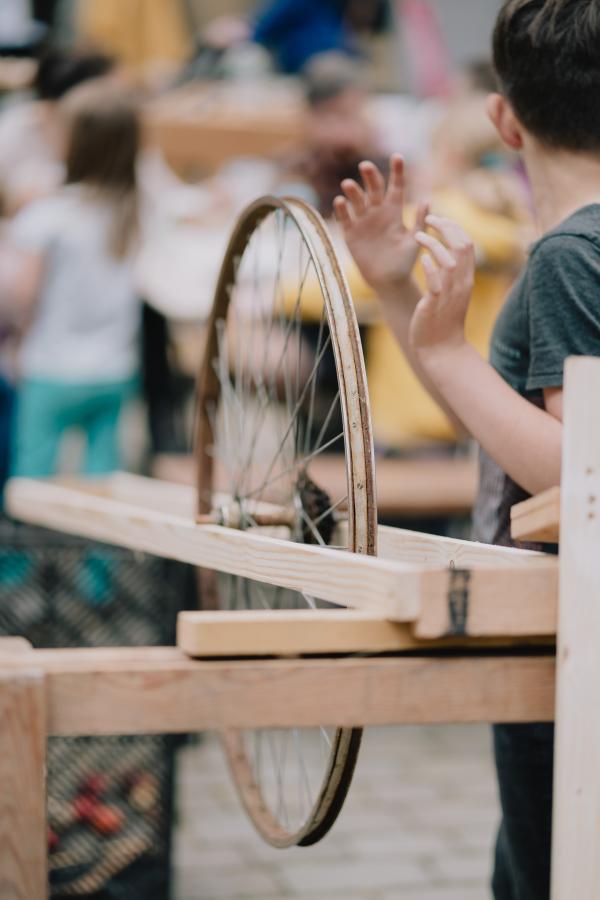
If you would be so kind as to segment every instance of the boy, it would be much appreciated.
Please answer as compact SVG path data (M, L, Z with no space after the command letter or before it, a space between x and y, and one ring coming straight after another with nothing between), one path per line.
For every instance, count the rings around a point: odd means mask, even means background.
M527 266L510 294L494 331L489 365L464 339L464 324L473 281L474 257L472 242L454 222L432 215L421 205L414 231L407 230L403 222L403 167L401 158L394 158L388 186L372 163L361 164L362 185L346 180L334 206L357 265L378 294L389 323L417 374L459 427L471 433L482 447L481 484L475 515L475 538L509 544L509 509L513 502L560 483L563 364L568 355L600 355L600 22L600 0L507 0L500 10L494 34L494 61L501 92L488 98L488 113L506 144L521 153L529 175L541 238L531 248ZM547 900L549 895L553 733L550 725L496 726L494 740L503 816L497 843L493 889L496 900ZM428 288L422 297L410 276L420 247L427 251L422 259Z

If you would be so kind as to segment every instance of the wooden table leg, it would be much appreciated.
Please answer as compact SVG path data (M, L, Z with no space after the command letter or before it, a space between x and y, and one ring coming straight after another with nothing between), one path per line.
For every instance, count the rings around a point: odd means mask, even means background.
M600 866L598 849L600 841L600 418L596 412L600 392L600 359L579 358L568 361L566 371L560 538L560 578L553 830L552 900L591 899L600 897Z
M7 653L3 654L0 640L0 897L4 900L45 900L48 891L47 864L46 787L46 709L44 677L42 670L27 666L27 650L14 644L5 648Z

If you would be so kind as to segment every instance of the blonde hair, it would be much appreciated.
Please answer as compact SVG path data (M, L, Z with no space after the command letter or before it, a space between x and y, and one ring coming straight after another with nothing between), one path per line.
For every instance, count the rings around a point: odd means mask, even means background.
M67 125L66 184L80 184L92 189L96 195L109 203L113 211L113 224L110 237L110 252L119 259L129 252L138 230L138 205L136 179L136 162L140 144L140 123L136 106L130 95L106 81L99 79L93 83L72 91L62 105Z

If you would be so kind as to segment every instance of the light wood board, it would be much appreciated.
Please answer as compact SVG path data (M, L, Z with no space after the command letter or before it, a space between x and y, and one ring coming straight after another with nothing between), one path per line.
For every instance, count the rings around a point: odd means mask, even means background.
M598 762L600 758L600 552L600 418L596 412L600 388L600 360L588 358L569 359L566 364L561 513L561 556L557 690L557 721L555 745L552 884L552 900L600 897L600 866L598 850L600 839L600 782Z
M0 894L3 900L44 900L47 896L47 842L45 800L46 700L43 673L33 662L34 654L25 642L15 639L0 640Z
M391 561L277 539L251 531L241 532L216 526L197 525L185 516L154 510L140 504L117 501L80 488L25 479L13 479L6 488L6 503L11 515L33 523L272 584L340 605L365 610L394 621L415 622L415 633L418 638L435 638L452 635L480 637L504 635L546 636L555 634L558 567L555 557L522 554L514 567L502 553L497 565L487 561L493 558L492 548L484 548L485 562L459 568L437 563L420 564Z
M470 647L513 646L517 643L530 642L529 638L513 639L507 638L471 639L449 638L431 641L416 640L411 625L387 620L373 614L355 610L313 609L294 610L187 611L179 613L177 625L177 646L189 656L198 657L296 656L306 654L336 654L402 652L409 650L464 646Z
M511 535L514 540L527 541L535 541L545 543L558 543L560 536L560 487L554 487L512 507L511 512Z
M175 648L100 648L96 649L34 651L36 666L45 672L50 734L69 735L172 733L231 728L338 726L543 721L553 718L555 661L553 656L512 656L508 655L452 657L419 656L388 658L218 661L194 661Z

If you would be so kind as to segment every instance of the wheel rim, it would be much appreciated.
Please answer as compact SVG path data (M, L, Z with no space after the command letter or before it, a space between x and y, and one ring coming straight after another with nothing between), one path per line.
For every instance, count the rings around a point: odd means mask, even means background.
M200 516L211 512L215 490L225 488L230 498L224 520L234 512L237 528L270 528L277 536L375 555L376 531L373 450L365 375L358 328L347 287L322 219L302 201L264 198L251 205L238 221L223 262L208 330L206 349L199 378L196 438L198 509ZM361 729L319 729L223 733L223 744L238 792L254 825L268 842L279 847L316 842L329 830L341 808L350 783L360 742ZM320 606L310 597L234 577L202 572L203 605L237 608ZM325 454L334 450L345 455L345 488L329 492L317 479ZM341 530L335 521L343 513L348 527Z

